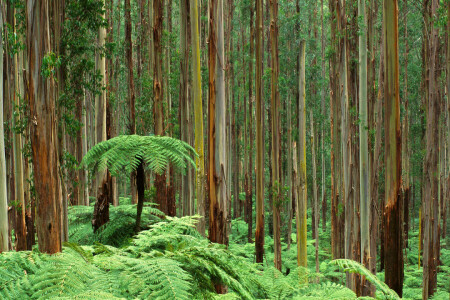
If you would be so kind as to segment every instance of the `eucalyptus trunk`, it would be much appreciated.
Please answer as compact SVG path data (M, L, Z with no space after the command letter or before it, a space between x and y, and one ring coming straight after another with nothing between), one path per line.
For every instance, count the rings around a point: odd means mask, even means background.
M318 207L319 207L318 200L318 194L317 196L318 191L317 187L316 170L317 169L316 164L315 138L314 129L313 113L310 109L310 119L311 141L312 156L313 174L313 187L314 205L314 209L316 212L316 216L314 220L314 224L312 224L315 228L313 237L315 240L315 255L316 273L319 273L319 232L318 227L319 229Z
M3 59L0 59L0 253L5 252L9 250L9 246L8 239L9 241L8 233L9 229L8 224L8 215L7 192L7 182L6 163L5 150L4 137L3 108L3 71L4 73L3 64ZM3 10L0 11L0 57L4 58L3 57Z
M305 63L305 49L306 43L303 39L300 43L299 86L299 96L298 103L299 107L298 109L299 113L298 118L299 142L299 172L298 195L296 208L297 234L297 260L298 266L307 267L307 193L306 160L306 119L305 96L305 88L306 84L305 71L306 68Z
M359 115L360 119L359 130L360 156L360 206L361 258L361 262L368 270L370 267L370 241L369 226L370 221L369 217L370 211L370 189L369 170L370 172L368 149L368 113L367 108L368 106L367 93L367 19L365 5L365 0L358 0L358 18L364 22L360 25L359 40ZM363 296L371 295L371 291L369 283L363 275L361 284Z
M272 156L272 175L273 211L274 246L274 267L281 271L281 267L282 263L281 258L281 240L280 215L281 199L280 156L280 116L279 109L280 105L278 81L279 71L278 46L278 0L272 0L270 3L270 20L271 56L272 73L271 71L271 110Z
M423 287L422 298L427 299L433 295L437 287L437 276L440 247L439 223L439 177L438 163L439 159L439 132L440 104L439 87L437 83L439 76L439 28L434 25L434 17L438 10L439 6L439 0L432 0L427 2L424 8L433 18L430 18L429 37L425 40L427 44L425 45L428 56L428 60L426 64L426 71L429 77L426 83L426 103L427 107L426 114L426 150L424 170L424 191L422 203L424 208L423 212L424 222L423 279Z
M13 89L14 106L13 123L14 130L13 137L14 167L14 175L15 197L16 202L15 209L16 214L15 218L16 224L15 228L16 246L16 251L27 250L27 238L25 218L25 213L26 209L24 193L24 174L22 150L22 133L18 131L21 118L19 109L20 105L19 97L25 95L19 95L19 73L18 54L14 53L13 59L14 63L14 76L13 80L14 84ZM14 17L13 21L14 35L18 34L15 32L16 25L16 18Z
M35 183L37 203L37 218L36 223L39 248L40 252L55 253L61 251L61 206L59 190L57 163L56 127L55 109L54 78L41 76L43 57L50 51L50 36L49 5L48 0L27 0L27 44L29 64L28 72L29 100L30 112L34 119L34 125L31 129L31 138L34 173Z
M130 0L125 0L125 38L126 60L126 64L128 71L128 90L129 112L129 117L128 132L131 134L136 134L136 124L135 101L134 71L133 64L133 51L132 36L131 13L131 9ZM136 173L137 172L132 172L130 176L131 198L132 203L137 203Z
M162 41L163 19L163 0L153 0L153 39L154 53L153 76L153 103L154 129L155 135L164 135L164 119L163 100L162 55ZM156 202L159 206L159 209L168 215L169 211L167 200L166 177L165 173L155 175L156 198Z
M385 51L384 62L384 66L385 82L384 87L385 109L385 203L384 215L385 217L384 240L385 249L390 249L385 254L385 281L391 289L395 290L400 297L402 296L403 278L403 254L402 250L403 246L402 237L402 200L400 187L401 181L401 143L400 120L399 81L398 33L398 5L397 0L384 0L383 11L384 35L384 47Z
M197 213L202 217L197 225L197 229L203 236L205 233L205 174L204 153L203 120L202 90L201 83L200 56L199 18L198 7L197 0L191 0L190 3L191 26L192 48L192 62L193 84L193 97L195 124L195 149L198 155L196 158L196 165L197 169L196 174L196 186L197 208Z
M225 148L226 137L225 118L226 112L224 70L221 64L224 60L223 10L223 0L210 0L209 9L209 46L208 50L209 56L209 103L208 110L209 124L208 155L209 159L208 170L209 196L210 203L209 234L209 241L228 245L228 240L227 225L228 209L226 205L228 192L226 181L227 169ZM217 291L223 293L226 289L222 286L216 286Z
M263 30L263 18L262 14L263 0L256 0L256 80L255 84L256 100L256 159L256 224L255 239L256 261L258 263L263 263L264 247L264 219L265 215L264 210L264 136L263 130L264 122L264 106L262 84L262 72L263 50L262 40Z

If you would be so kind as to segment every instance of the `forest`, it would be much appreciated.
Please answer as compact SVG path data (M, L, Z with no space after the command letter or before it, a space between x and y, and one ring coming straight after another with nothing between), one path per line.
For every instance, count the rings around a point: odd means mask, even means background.
M0 299L450 299L450 78L450 0L7 0L0 0Z

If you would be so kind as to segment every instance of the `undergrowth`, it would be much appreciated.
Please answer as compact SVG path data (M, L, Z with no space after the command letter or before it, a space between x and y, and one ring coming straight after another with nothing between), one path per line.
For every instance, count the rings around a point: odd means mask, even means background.
M351 272L365 275L377 288L376 299L401 299L383 283L384 273L373 275L360 264L350 260L331 260L329 245L329 232L320 230L319 243L320 273L315 273L314 250L314 240L308 239L308 268L296 267L295 233L292 237L293 242L289 250L283 240L283 272L273 269L273 240L266 235L264 264L260 266L254 263L254 244L246 241L247 226L242 219L233 220L229 247L211 243L194 229L197 217L172 218L163 216L161 212L150 206L145 207L143 213L143 231L134 237L135 205L127 204L110 208L110 222L94 234L91 227L92 207L72 207L69 214L70 242L65 244L63 252L52 256L40 253L36 250L21 252L7 252L0 255L0 299L373 299L368 297L358 298L353 291L345 287L345 272ZM404 299L420 299L422 271L417 265L416 231L412 231L405 264ZM449 299L448 289L450 274L450 251L446 249L444 240L440 258L443 262L438 277L438 290L432 299ZM227 286L228 293L223 295L216 294L216 285Z

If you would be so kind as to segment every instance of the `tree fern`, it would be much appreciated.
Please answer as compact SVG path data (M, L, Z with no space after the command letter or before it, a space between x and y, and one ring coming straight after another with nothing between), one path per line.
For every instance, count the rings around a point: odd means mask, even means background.
M108 169L112 175L117 175L122 171L128 174L136 170L141 161L145 162L146 167L155 172L160 174L164 171L169 163L177 169L183 172L186 168L188 164L195 168L195 164L192 157L196 155L194 150L189 144L174 138L163 136L122 135L100 143L91 148L81 162L81 166L86 166L93 169L94 171Z

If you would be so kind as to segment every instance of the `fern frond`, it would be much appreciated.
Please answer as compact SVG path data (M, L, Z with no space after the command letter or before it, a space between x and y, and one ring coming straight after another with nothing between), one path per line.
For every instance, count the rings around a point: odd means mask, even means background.
M388 287L385 283L380 280L373 274L361 264L352 260L346 259L337 259L330 262L340 267L343 271L352 273L356 273L365 276L366 280L374 284L379 291L382 292L387 299L396 299L394 300L401 299L396 292Z
M94 171L108 169L112 175L116 176L122 171L128 174L137 169L141 161L145 162L145 166L155 173L161 174L166 168L169 163L177 170L184 172L188 164L195 169L195 163L193 159L196 155L195 151L189 144L177 139L165 136L150 136L128 135L122 135L100 143L91 148L81 162L80 167L86 166Z

